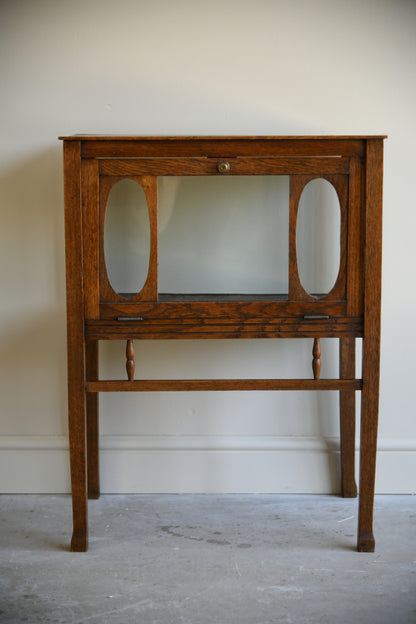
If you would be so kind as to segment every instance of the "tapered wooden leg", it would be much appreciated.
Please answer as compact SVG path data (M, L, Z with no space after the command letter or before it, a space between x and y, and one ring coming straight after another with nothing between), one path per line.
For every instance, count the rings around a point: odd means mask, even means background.
M71 403L77 402L78 406L73 405L70 409L70 456L71 472L72 494L73 518L73 534L71 542L71 550L79 552L87 551L88 545L88 518L87 495L86 460L85 409L82 408L80 396L78 400L73 397L74 399Z
M87 447L86 424L85 363L83 345L76 344L71 350L71 338L68 334L69 349L68 354L68 392L70 457L72 492L73 520L73 534L71 544L71 551L86 551L88 546L88 512L87 489Z
M88 541L87 458L86 425L86 394L85 390L86 378L84 327L84 303L82 281L82 217L80 183L81 146L79 141L64 143L64 161L66 174L64 178L65 212L66 270L67 311L68 397L68 416L73 518L73 534L71 544L71 551L87 551Z
M343 497L353 498L357 496L357 487L355 479L355 423L356 419L355 400L355 391L344 390L340 392L340 433L341 467L341 493ZM340 338L340 379L354 379L356 374L355 359L356 354L355 349L355 338Z
M381 141L368 141L366 154L367 160L365 237L366 243L364 263L365 277L363 354L362 375L363 383L361 409L360 481L359 521L357 550L364 552L373 552L376 547L373 532L373 514L375 482L379 394L380 352L381 277L382 204L382 146Z
M100 495L99 470L99 407L98 409L99 394L95 392L88 392L86 396L87 424L87 458L88 468L87 472L88 488L88 499L98 499ZM86 358L87 380L98 380L98 341L87 341L86 346Z
M361 428L360 485L359 518L358 539L358 550L361 552L374 552L375 548L375 541L373 533L373 512L375 481L376 451L377 439L377 412L376 399L371 396L371 389L367 388L363 389Z
M358 531L358 550L362 552L373 552L375 548L375 542L373 532L373 513L375 482L377 439L379 392L379 340L364 341L363 352L363 383L361 413L360 474L359 526Z

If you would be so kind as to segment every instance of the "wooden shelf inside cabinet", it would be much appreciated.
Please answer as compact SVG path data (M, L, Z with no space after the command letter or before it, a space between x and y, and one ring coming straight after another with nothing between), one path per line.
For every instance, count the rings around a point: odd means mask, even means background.
M100 495L98 459L98 393L111 391L240 390L332 390L340 393L341 492L346 498L358 495L354 474L355 434L355 392L361 391L360 485L358 551L374 551L373 514L379 389L383 140L385 136L123 136L76 135L62 137L64 156L65 225L66 247L69 427L73 514L72 551L88 550L87 502ZM283 379L135 380L135 339L242 339L310 338L312 347L311 379ZM98 369L98 344L100 340L126 340L126 379L101 380ZM308 248L308 236L318 220L326 228L334 215L337 229L334 257L338 257L335 273L328 279L325 264L320 264L323 244ZM340 370L339 379L321 379L321 337L338 338ZM363 338L362 376L355 378L355 338ZM129 222L129 192L135 199L139 217ZM122 242L136 229L140 243ZM203 239L211 224L218 221L211 240ZM198 274L200 256L205 258L209 269ZM330 195L336 204L335 212L326 208ZM251 255L246 265L240 267L241 255ZM192 232L196 246L187 248ZM114 255L113 244L122 245ZM204 273L217 280L213 285ZM216 249L220 231L221 247Z

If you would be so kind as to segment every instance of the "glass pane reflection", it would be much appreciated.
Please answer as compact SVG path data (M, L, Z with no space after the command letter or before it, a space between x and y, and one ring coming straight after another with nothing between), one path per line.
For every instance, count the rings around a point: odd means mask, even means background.
M150 243L150 227L147 202L144 190L135 180L125 179L118 182L113 186L109 195L106 210L104 232L104 250L106 267L109 281L115 292L127 298L134 296L142 289L147 277L149 265Z
M288 233L289 211L289 176L183 176L158 178L159 227L159 292L175 293L288 294Z

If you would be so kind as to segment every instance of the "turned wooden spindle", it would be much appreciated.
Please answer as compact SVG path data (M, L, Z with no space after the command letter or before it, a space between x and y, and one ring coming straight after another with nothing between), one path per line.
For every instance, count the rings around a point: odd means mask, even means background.
M135 366L135 353L133 340L127 340L126 351L126 369L129 382L134 380Z
M319 380L320 378L321 364L321 349L320 338L315 338L314 341L312 353L313 355L313 360L312 364L314 379Z

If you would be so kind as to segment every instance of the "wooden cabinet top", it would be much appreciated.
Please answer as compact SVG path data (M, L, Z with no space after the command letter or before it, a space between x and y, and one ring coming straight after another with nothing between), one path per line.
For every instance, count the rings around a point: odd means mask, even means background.
M107 158L174 157L242 157L246 156L265 157L317 157L326 156L365 157L366 143L382 141L386 135L318 136L214 136L207 135L195 136L165 136L99 135L78 134L59 138L69 145L76 143L81 144L81 157L86 159L91 158Z
M360 140L377 139L385 139L388 135L230 135L226 136L222 135L168 135L164 136L144 135L112 135L90 134L74 134L76 135L60 136L59 140L80 140L84 141L107 140L149 141L172 140L188 141L213 140L292 140L349 140L356 139Z

